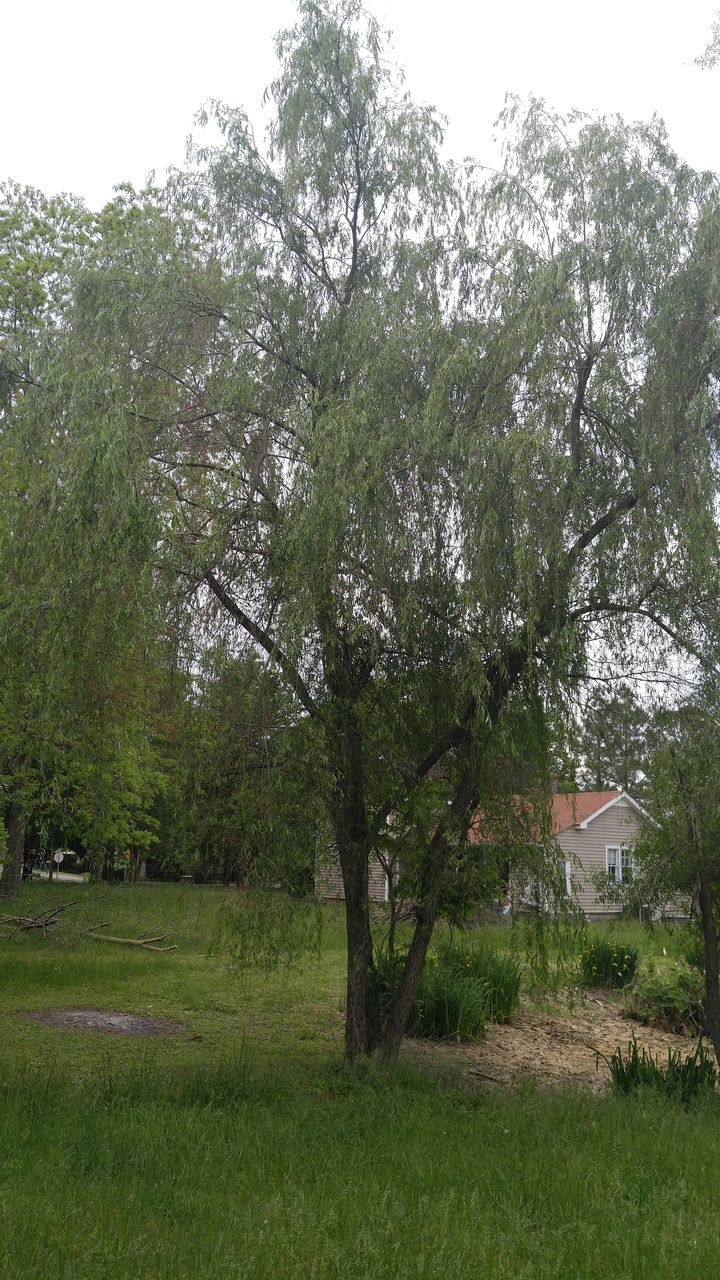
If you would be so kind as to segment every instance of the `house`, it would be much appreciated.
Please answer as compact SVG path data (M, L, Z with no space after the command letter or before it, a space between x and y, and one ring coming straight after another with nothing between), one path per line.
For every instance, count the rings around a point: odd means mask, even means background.
M600 901L596 881L605 876L618 884L633 876L633 845L639 834L642 822L648 816L640 804L621 789L555 794L552 799L552 830L563 863L567 891L589 919L619 916L621 908L618 904ZM476 844L483 840L482 817L469 832L469 839Z
M617 904L601 903L595 882L600 874L617 883L631 879L633 874L632 847L639 834L642 822L647 816L642 807L627 793L621 790L554 794L552 808L553 832L563 857L567 890L589 918L619 915L621 909Z
M336 857L331 864L321 864L317 867L315 877L315 890L318 897L328 900L344 900L344 889L339 861ZM374 858L371 862L369 870L369 896L371 901L384 902L388 901L389 893L388 878L385 870L378 859Z
M564 869L567 891L590 919L617 916L621 910L619 904L602 902L598 896L597 879L606 875L618 884L633 875L632 847L639 834L641 823L647 816L641 805L621 789L555 794L552 799L552 828ZM332 864L319 867L315 876L316 892L321 898L343 900L344 894L339 864L336 859ZM370 867L370 897L372 901L388 901L387 875L379 860L373 860ZM488 838L482 827L482 818L480 814L468 834L471 843L479 843Z

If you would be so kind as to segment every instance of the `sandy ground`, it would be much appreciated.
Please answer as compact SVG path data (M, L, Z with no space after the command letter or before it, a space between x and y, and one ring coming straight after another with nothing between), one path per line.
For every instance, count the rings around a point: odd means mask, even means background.
M610 1056L619 1044L624 1050L634 1035L639 1047L644 1047L662 1062L666 1060L668 1051L680 1048L683 1054L690 1052L694 1044L693 1038L646 1026L626 1018L611 997L599 993L566 1013L553 1014L527 1010L519 1012L510 1025L487 1024L485 1039L477 1044L430 1048L426 1042L421 1051L422 1057L435 1054L458 1056L467 1064L467 1074L479 1082L491 1082L506 1086L533 1079L539 1084L549 1086L568 1084L586 1086L596 1093L607 1088L609 1077L607 1065L596 1057L597 1052Z
M95 1009L55 1009L31 1012L26 1016L47 1026L77 1030L138 1035L156 1035L171 1034L182 1029L185 1024L180 1021L157 1018L150 1018L127 1013Z

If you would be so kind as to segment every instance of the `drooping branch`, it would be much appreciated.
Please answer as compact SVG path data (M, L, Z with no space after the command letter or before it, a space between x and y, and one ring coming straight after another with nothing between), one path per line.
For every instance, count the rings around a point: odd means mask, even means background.
M663 619L656 613L644 607L642 602L634 603L625 603L608 600L594 600L586 605L570 611L568 615L568 620L573 622L581 618L596 614L623 614L643 617L650 621L661 630L680 648L699 660L703 661L701 653L691 641L681 636Z
M211 570L207 570L204 575L204 580L216 597L235 621L264 649L277 665L305 710L313 717L317 716L319 709L297 668L280 647L275 639L262 627L245 613L225 587L220 582Z

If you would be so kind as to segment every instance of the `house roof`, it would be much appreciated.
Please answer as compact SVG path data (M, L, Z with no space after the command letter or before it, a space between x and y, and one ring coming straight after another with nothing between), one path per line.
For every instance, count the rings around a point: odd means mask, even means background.
M553 834L558 834L573 827L582 825L617 800L623 793L618 789L602 791L592 791L569 793L557 793L553 795L552 802Z
M626 792L621 789L567 793L555 793L552 798L551 814L553 835L557 835L573 828L584 828L598 816L617 803L622 798L643 816L647 816L641 806ZM486 839L493 839L493 833L488 829L490 825L482 812L477 812L468 835L471 842L476 843ZM531 831L533 824L532 810L528 806L528 801L521 796L514 796L518 818L526 822ZM497 831L494 838L499 838Z

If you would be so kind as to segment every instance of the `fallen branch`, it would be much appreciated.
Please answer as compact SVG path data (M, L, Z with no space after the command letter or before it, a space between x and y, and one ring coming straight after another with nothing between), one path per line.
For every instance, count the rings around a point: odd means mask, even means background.
M152 944L163 940L168 936L167 934L157 935L157 937L147 939L139 938L126 938L103 934L99 934L89 931L85 935L95 940L117 944L137 947L151 951L166 953L177 949L175 945L167 947L160 947Z

